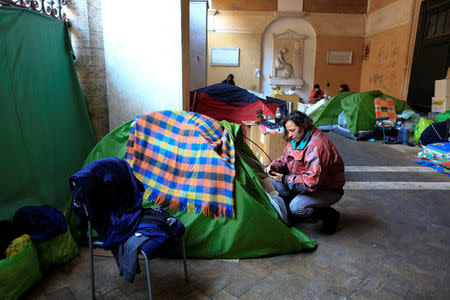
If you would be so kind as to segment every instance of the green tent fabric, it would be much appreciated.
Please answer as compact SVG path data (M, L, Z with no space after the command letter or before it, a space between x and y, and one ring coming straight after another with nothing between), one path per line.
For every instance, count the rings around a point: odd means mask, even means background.
M331 99L311 116L313 120L316 127L329 125L333 125L338 123L338 115L342 112L341 101L348 96L355 93L350 91L348 92L342 92L335 96Z
M11 218L18 208L28 205L40 205L47 204L65 210L70 204L70 190L67 183L69 176L79 169L95 142L95 138L86 108L73 61L73 52L64 22L26 9L0 6L0 99L1 103L0 124L2 131L2 146L0 152L0 183L2 192L0 196L0 220Z
M221 121L229 130L234 139L235 146L237 151L236 159L235 196L236 218L218 218L214 219L201 214L191 214L169 211L172 215L179 219L186 227L185 237L186 249L188 257L205 258L246 258L285 253L295 252L306 249L313 249L316 242L295 228L289 228L280 220L251 165L252 164L242 157L250 156L256 159L247 144L243 142L242 129L240 125ZM107 135L95 146L85 163L91 162L99 159L113 157L124 158L131 120L123 124ZM175 251L172 255L179 256L179 252Z
M316 126L334 125L338 124L338 115L344 110L347 127L352 134L356 135L361 131L373 130L375 127L375 113L374 98L390 98L394 100L397 115L404 111L405 109L413 109L404 102L389 95L385 94L378 90L358 93L342 93L332 98L326 105L311 116Z

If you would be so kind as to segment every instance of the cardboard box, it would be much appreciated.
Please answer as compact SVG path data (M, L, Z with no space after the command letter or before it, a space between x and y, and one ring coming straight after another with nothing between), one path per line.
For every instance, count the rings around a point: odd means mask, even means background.
M255 153L255 152L257 148L255 144L258 140L259 124L254 121L244 121L241 123L245 124L243 125L245 128L245 133L247 138L244 139L245 141L253 152ZM251 141L255 142L253 143Z
M434 96L439 98L446 97L450 97L450 79L444 79L440 80L435 80L435 87Z
M431 112L442 113L450 109L450 97L432 97L432 101Z
M304 102L302 98L300 98L300 96L296 94L291 94L293 95L277 95L273 97L275 98L286 101L287 108L288 106L289 108L289 103L291 103L291 110L299 110L299 108Z
M286 143L284 139L284 133L272 132L265 132L259 125L258 132L259 137L258 142L258 146L262 149L257 149L254 153L262 164L267 165L282 155L285 147ZM266 156L269 155L270 159Z

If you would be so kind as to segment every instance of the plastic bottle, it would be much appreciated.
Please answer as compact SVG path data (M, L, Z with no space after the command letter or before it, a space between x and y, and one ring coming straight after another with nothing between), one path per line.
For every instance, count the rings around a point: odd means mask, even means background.
M276 111L275 118L277 119L281 119L281 113L279 108L278 106Z

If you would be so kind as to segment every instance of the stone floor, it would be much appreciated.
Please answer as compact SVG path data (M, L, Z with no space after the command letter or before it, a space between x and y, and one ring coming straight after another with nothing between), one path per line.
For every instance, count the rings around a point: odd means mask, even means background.
M355 142L334 134L328 134L343 156L346 166L391 166L392 170L382 172L346 171L346 178L353 188L346 188L344 198L334 206L342 213L338 232L331 236L321 235L318 231L320 224L298 224L298 228L317 241L318 247L312 252L251 259L221 260L209 260L189 259L190 281L185 283L182 260L157 258L151 261L153 299L450 299L449 255L450 251L449 215L450 201L450 177L438 172L389 172L397 167L417 167L413 162L420 148L400 145L386 145L381 143ZM90 299L89 260L87 249L81 248L79 256L69 263L54 270L24 296L25 299ZM138 275L134 283L129 284L121 280L113 257L95 256L97 299L147 299L147 291L145 273ZM427 189L426 182L442 183L440 188ZM400 182L380 190L380 182ZM141 259L141 269L146 266ZM362 188L359 183L366 182Z

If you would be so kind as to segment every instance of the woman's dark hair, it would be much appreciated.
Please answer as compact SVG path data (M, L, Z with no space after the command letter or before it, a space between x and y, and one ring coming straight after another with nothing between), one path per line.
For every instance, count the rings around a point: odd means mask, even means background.
M338 86L342 89L341 92L343 92L350 91L348 85L346 84L341 84Z
M297 126L301 127L305 126L305 132L309 131L313 126L313 121L309 116L302 112L294 110L282 122L284 130L284 136L285 140L288 140L288 133L286 128L286 124L288 121L292 121Z
M229 74L228 77L229 77L233 80L234 79L234 75L233 74Z
M320 85L318 84L314 84L314 88L319 88L320 90Z

